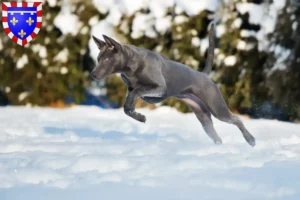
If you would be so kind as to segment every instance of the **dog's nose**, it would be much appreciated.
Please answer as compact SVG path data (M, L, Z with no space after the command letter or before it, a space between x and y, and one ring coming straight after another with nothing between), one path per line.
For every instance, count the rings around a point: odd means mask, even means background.
M96 76L95 72L91 72L91 74L90 75L92 79L96 80Z

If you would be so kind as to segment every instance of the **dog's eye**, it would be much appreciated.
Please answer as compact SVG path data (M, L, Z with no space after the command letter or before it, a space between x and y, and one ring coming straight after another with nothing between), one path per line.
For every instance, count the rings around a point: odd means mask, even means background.
M114 48L114 46L110 46L112 47L108 47L108 50L113 50Z

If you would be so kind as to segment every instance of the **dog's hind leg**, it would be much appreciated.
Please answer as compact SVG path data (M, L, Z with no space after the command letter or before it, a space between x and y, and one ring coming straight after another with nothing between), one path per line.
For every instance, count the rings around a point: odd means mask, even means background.
M227 122L235 125L239 128L243 135L245 139L251 146L255 146L255 139L249 132L245 127L244 125L238 116L234 115L232 115L231 119L228 121Z
M224 100L220 91L216 85L212 83L212 84L206 86L206 88L204 91L200 91L196 89L193 90L193 94L200 99L205 105L210 112L218 119L225 122L236 125L239 128L248 144L252 146L255 146L255 139L249 132L245 127L239 117L231 113L226 104L225 100Z
M178 97L186 103L188 104L188 105L195 114L197 118L201 123L203 127L203 128L209 137L217 144L222 144L222 140L221 139L216 132L213 126L213 123L211 118L211 114L207 109L203 103L196 97L192 95L185 95L181 97Z

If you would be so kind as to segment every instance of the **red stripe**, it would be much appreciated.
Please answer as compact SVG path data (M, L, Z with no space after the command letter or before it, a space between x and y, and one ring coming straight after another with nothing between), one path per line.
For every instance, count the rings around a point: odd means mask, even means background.
M16 43L17 43L18 39L16 36L13 36L12 40Z
M7 17L2 17L2 22L7 22Z
M9 28L5 28L4 30L6 34L9 34L11 32Z
M41 28L42 24L42 22L37 22L36 25L37 28Z
M11 2L11 7L17 7L17 2Z
M40 17L42 16L42 10L38 11L37 12L37 16Z
M26 45L27 43L27 39L23 39L25 40L22 40L22 46Z
M35 38L36 37L36 33L34 32L32 32L31 35L32 38Z
M22 2L22 7L28 7L28 3L26 2Z
M32 6L37 7L43 2L34 2L34 5Z
M7 11L8 10L6 5L3 3L2 4L2 9L3 11Z

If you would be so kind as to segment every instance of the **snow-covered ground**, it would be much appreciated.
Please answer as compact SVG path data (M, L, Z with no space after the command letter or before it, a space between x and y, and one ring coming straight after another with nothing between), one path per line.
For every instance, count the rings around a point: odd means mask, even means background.
M24 107L5 107L0 109L0 200L7 200L51 200L99 199L120 200L146 200L161 199L166 200L227 199L300 199L300 124L295 124L269 120L251 120L243 118L244 123L252 134L256 137L257 143L255 148L250 147L244 140L238 129L232 125L215 120L215 128L223 139L224 145L214 145L205 134L200 124L193 114L182 114L170 108L164 107L155 110L139 109L147 118L146 124L139 123L126 116L122 110L105 110L95 107L81 107L77 106L69 109L30 108Z

